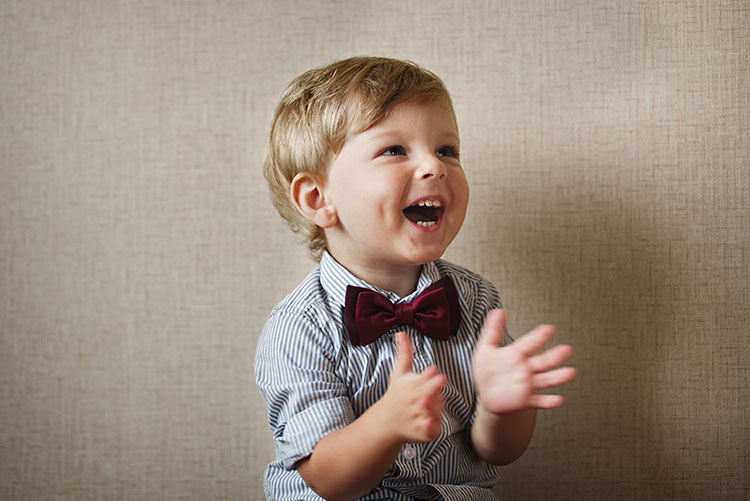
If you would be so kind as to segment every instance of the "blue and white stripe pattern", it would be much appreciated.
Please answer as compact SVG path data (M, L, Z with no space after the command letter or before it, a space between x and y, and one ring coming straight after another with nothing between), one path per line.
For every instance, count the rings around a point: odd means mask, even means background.
M445 403L440 436L434 442L406 444L393 466L375 489L362 500L391 500L436 499L480 501L496 499L489 488L498 480L498 468L478 459L470 444L469 431L475 416L475 397L470 372L471 354L485 317L490 309L502 307L495 286L478 275L442 260L424 265L415 292L404 298L371 286L354 276L325 253L319 266L289 295L272 310L257 345L254 368L255 378L267 407L276 446L276 460L269 464L265 473L266 498L273 500L321 500L308 486L294 468L296 462L310 455L317 442L327 434L351 423L386 392L395 356L394 332L406 331L414 347L414 369L417 373L434 363L448 379L443 394ZM377 290L394 302L410 301L432 283L446 275L453 279L460 297L462 323L457 336L446 341L438 341L419 334L410 326L398 326L368 346L352 346L344 329L343 310L346 285L353 285ZM512 342L506 334L505 343Z

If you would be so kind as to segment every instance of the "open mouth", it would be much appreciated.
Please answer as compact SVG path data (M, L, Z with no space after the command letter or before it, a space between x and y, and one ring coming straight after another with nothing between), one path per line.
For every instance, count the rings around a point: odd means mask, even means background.
M434 226L438 223L444 211L443 205L440 200L423 200L403 210L405 217L417 225L427 228Z

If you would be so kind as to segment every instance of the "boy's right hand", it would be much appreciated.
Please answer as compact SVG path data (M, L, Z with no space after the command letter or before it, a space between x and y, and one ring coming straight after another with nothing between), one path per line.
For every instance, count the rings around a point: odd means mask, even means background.
M296 468L308 486L325 499L354 499L363 496L378 484L400 454L405 443L412 442L430 442L438 437L442 422L443 399L441 393L446 378L432 365L417 375L412 369L413 348L405 333L401 332L395 336L398 351L387 391L379 400L350 424L326 435L315 446L311 455L295 463ZM358 443L358 447L352 448L352 443Z
M435 366L428 367L418 375L412 368L413 350L410 340L404 332L399 332L395 335L397 354L388 390L377 404L385 426L403 442L430 442L438 437L442 421L443 400L441 391L445 383L445 378Z

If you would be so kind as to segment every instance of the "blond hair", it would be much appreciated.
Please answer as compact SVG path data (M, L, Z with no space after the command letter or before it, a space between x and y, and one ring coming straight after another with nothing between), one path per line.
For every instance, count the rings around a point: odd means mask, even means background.
M264 158L264 174L269 186L272 200L279 213L287 222L292 230L302 234L307 242L311 256L318 261L325 247L323 232L299 213L291 198L290 185L296 174L307 172L319 183L325 183L328 167L339 152L348 136L364 131L384 118L395 105L406 102L429 104L438 102L452 108L450 97L442 81L434 74L409 61L375 57L355 57L332 63L324 67L307 71L292 81L286 89L274 114Z

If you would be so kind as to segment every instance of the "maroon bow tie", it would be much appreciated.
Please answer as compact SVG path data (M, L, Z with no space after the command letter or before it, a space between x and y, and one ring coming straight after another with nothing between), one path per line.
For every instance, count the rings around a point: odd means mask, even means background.
M373 342L396 325L411 324L421 333L434 339L445 340L457 333L461 317L457 291L451 279L446 276L428 287L411 302L394 304L381 294L369 289L351 286L347 287L344 313L346 329L353 345L367 345Z

